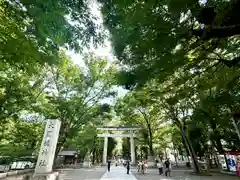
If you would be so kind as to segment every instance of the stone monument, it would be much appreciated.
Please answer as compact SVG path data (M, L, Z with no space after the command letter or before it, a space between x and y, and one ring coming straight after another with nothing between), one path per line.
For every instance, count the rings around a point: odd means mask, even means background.
M58 175L58 173L56 172L52 172L52 168L54 160L57 143L58 139L61 122L58 120L48 120L45 127L45 130L38 158L33 177L34 180L53 180L57 179Z

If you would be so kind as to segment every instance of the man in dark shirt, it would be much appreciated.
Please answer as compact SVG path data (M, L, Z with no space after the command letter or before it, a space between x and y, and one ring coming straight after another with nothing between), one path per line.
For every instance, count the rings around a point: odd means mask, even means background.
M130 160L127 160L126 167L127 165L127 174L129 174L130 168Z
M108 172L110 172L111 160L109 158L108 163Z
M165 175L168 176L168 172L170 177L170 162L168 158L165 162L166 172L165 170Z

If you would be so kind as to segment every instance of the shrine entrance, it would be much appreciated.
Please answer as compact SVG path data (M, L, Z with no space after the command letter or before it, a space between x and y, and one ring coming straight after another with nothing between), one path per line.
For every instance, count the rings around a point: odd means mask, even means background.
M114 137L112 138L121 137L129 137L130 139L130 144L131 152L130 150L132 164L135 164L135 146L134 137L136 137L135 133L133 133L137 130L141 129L141 128L134 126L116 126L118 127L110 126L106 126L104 127L100 127L96 129L106 131L109 133L98 134L98 137L104 137L104 142L103 159L103 164L106 164L107 162L107 155L108 141L108 137ZM116 134L112 134L107 131L126 131L129 133L127 134L120 134L122 133Z

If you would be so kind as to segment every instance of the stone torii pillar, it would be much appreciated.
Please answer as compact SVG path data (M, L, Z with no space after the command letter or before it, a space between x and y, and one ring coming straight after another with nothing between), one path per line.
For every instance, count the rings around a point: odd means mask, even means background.
M103 158L103 165L106 165L107 163L107 157L108 141L108 137L116 138L117 137L125 137L130 138L130 142L131 146L130 145L131 151L131 158L132 164L135 164L135 150L134 137L136 137L136 135L132 132L128 134L99 134L96 136L100 137L104 137L104 143Z
M107 156L108 142L108 136L105 136L104 139L104 144L103 157L103 163L104 165L107 164Z
M130 141L131 155L131 161L134 166L135 164L135 146L133 133L131 133Z

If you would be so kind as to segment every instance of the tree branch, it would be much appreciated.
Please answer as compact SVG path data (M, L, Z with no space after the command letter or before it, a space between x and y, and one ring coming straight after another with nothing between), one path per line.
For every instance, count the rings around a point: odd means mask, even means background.
M195 30L191 30L190 33L192 35L199 37L203 40L208 40L214 38L225 38L230 37L236 35L240 35L240 24L237 25L224 27L214 28L206 28Z

